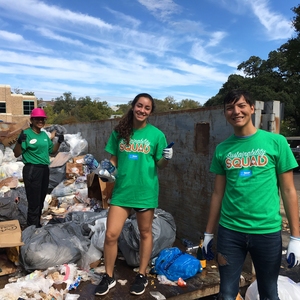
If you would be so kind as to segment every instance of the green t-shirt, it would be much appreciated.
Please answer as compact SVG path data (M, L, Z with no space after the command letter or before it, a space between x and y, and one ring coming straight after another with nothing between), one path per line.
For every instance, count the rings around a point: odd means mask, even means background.
M53 144L51 140L48 136L46 132L42 131L39 134L35 132L30 128L23 131L27 136L26 141L21 144L22 151L22 155L23 163L26 164L28 163L33 164L49 165L50 161L49 154L51 154L53 150Z
M223 142L218 145L215 151L210 170L213 173L226 176L226 186L221 209L220 224L226 228L240 232L252 234L262 233L260 234L275 232L281 230L280 200L279 189L278 175L297 167L297 163L285 137L281 135L262 130L258 130L254 135L247 137L237 137L233 135Z
M134 130L128 147L123 140L119 139L116 131L113 131L104 150L117 157L118 161L118 173L113 192L111 204L125 207L140 208L154 208L158 207L158 202L159 186L157 172L156 162L162 158L163 150L167 144L165 136L161 130L148 123L144 128L138 130Z

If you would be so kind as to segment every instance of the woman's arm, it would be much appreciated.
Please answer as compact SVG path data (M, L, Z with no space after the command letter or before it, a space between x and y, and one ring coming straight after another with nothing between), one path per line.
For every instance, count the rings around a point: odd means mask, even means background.
M18 143L18 141L15 145L14 149L13 150L14 154L16 158L20 156L21 154L22 156L22 151L21 144Z

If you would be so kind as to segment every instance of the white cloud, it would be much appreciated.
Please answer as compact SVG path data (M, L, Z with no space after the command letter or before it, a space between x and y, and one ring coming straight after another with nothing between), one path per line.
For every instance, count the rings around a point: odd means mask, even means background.
M37 43L32 41L24 39L22 35L11 32L0 30L0 41L5 41L1 43L1 44L3 48L12 49L14 49L20 51L25 51L38 52L47 53L52 52L48 49L35 44Z
M47 22L53 24L57 24L57 22L65 24L71 23L74 26L90 25L88 26L96 27L102 29L106 29L110 30L112 26L98 18L97 18L80 13L76 13L71 11L67 9L62 9L57 6L52 5L48 5L41 1L35 0L26 0L18 1L17 5L14 1L0 0L1 14L10 13L19 14L14 16L20 19L26 19L27 21L31 21L27 19L29 16L35 20L39 20L43 22L43 23Z
M216 31L218 32L213 32L211 35L210 39L206 46L209 47L213 47L219 45L222 40L227 36L227 33L222 31Z
M20 42L24 42L24 40L22 36L18 34L6 31L0 30L0 39L7 40L5 41Z
M115 17L118 21L118 22L122 21L126 24L133 27L134 28L138 27L141 23L141 21L137 19L127 15L121 12L108 8L106 8L111 14L115 16Z
M180 6L176 4L173 0L158 0L160 1L154 0L138 0L138 2L147 8L152 14L158 18L164 18L177 13L181 10Z
M83 47L84 45L81 41L72 39L70 38L64 37L60 35L56 34L52 31L48 29L40 27L39 28L35 28L35 30L41 34L41 35L50 39L59 41L65 43L74 45Z
M291 21L287 20L284 16L279 13L273 12L269 7L269 0L246 0L252 9L255 15L259 20L265 29L269 39L272 40L283 39L287 39L291 37L293 33L293 29L291 25Z

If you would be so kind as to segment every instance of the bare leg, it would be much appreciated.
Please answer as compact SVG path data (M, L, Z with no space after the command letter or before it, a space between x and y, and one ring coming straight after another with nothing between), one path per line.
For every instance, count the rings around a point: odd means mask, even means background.
M139 272L144 275L146 275L146 270L151 256L153 244L152 227L153 218L154 214L154 209L149 209L149 210L142 212L138 212L136 213L138 226L140 233L140 247L139 251L140 255L140 259Z
M123 228L124 224L130 213L131 209L112 205L109 209L107 220L107 227L104 245L104 258L106 273L112 278L114 271L114 267L118 251L118 239Z

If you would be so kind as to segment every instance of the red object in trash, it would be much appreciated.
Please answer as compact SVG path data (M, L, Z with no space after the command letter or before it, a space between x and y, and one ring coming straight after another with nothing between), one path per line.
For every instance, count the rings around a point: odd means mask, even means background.
M186 286L186 282L180 277L178 280L177 284L179 285L177 286L184 287Z

